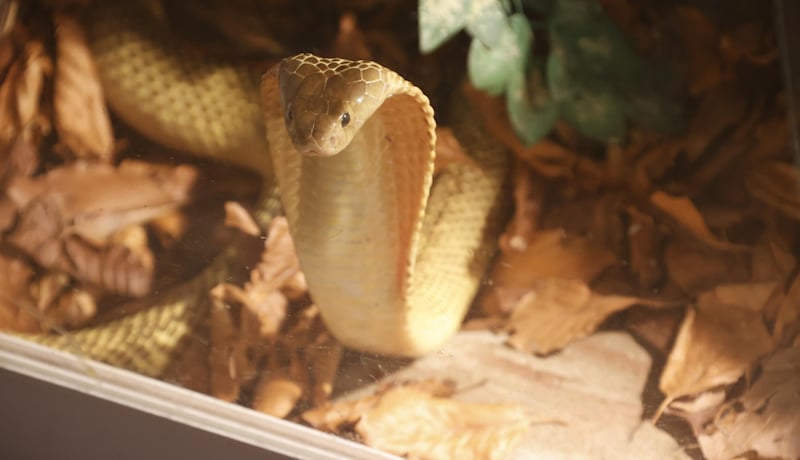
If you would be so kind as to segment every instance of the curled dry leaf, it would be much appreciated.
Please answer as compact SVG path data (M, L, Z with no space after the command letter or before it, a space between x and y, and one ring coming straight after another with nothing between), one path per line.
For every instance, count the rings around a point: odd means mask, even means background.
M586 238L568 235L563 230L546 230L534 234L524 251L510 251L502 253L492 270L490 277L491 288L481 300L483 309L488 312L501 311L509 311L523 295L537 285L539 279L548 278L559 278L589 281L617 262L616 255Z
M26 42L23 51L17 60L11 64L0 84L0 144L7 145L27 128L38 125L39 131L45 132L49 130L46 119L40 115L40 101L46 77L52 73L52 62L46 53L44 45L40 41L31 39Z
M225 202L225 225L228 227L236 228L248 235L258 237L261 232L258 225L246 209L239 202Z
M791 459L800 458L800 398L797 393L800 386L800 347L793 347L778 352L764 361L762 374L752 387L741 397L725 405L720 411L712 426L699 436L698 440L705 456L710 460L736 458L753 452L760 458Z
M736 382L761 357L773 350L773 340L763 321L761 310L775 284L749 283L742 285L721 286L700 296L696 307L688 310L660 379L659 387L667 398L666 402L685 395L692 395L724 385ZM751 288L755 294L742 297L741 293Z
M243 385L252 382L258 375L258 369L270 350L277 346L276 341L286 318L289 301L281 291L285 283L294 279L299 271L299 264L285 218L277 217L271 222L261 260L250 273L250 281L242 288L228 284L218 286L212 291L211 334L212 352L210 356L212 395L230 402L237 399ZM267 396L262 396L258 403L271 410L277 408ZM264 380L263 385L269 386L268 380Z
M53 266L68 272L81 282L100 287L104 290L114 294L135 297L142 297L151 291L155 267L155 260L148 243L147 233L142 226L135 225L124 228L112 235L104 246L98 247L77 236L68 236L64 239L62 249L66 259Z
M294 278L300 270L299 263L293 242L290 234L287 220L283 217L275 217L270 224L261 263L256 267L251 275L251 281L248 286L252 289L262 289L266 290L275 289L282 286Z
M660 191L657 191L650 195L650 202L660 210L668 215L700 241L715 249L737 251L744 251L748 249L747 247L727 242L714 235L708 227L702 215L688 197L674 197Z
M61 14L55 15L57 57L54 82L54 102L55 124L61 141L76 156L108 161L111 157L114 145L111 124L102 89L85 34L81 26L75 18Z
M57 236L76 234L97 244L102 244L111 234L128 225L144 222L175 209L189 201L190 193L197 177L195 168L184 165L175 167L128 161L117 167L101 164L87 164L78 162L56 169L34 179L21 178L12 182L7 192L8 196L21 213L20 220L32 219L25 230L16 229L13 238L17 244L33 253L38 246ZM35 217L26 216L32 208L38 208L40 213L49 216L50 223L36 222ZM40 225L48 226L49 230L39 229Z
M539 279L532 287L531 291L523 296L513 310L506 326L511 334L507 343L519 350L541 354L547 354L563 347L569 343L589 335L611 314L637 304L652 306L664 306L664 303L632 297L611 295L607 296L594 293L584 281L553 278Z
M48 268L63 271L88 284L102 287L109 292L122 295L141 296L149 292L154 268L154 262L143 229L130 226L172 210L187 202L196 175L193 168L152 166L129 162L117 168L99 164L89 165L77 163L57 169L35 179L19 178L10 184L6 195L19 213L15 228L8 234L7 241L29 254L41 265Z
M261 326L257 317L247 306L249 302L246 293L239 287L229 284L221 284L211 290L210 333L211 350L209 356L211 394L220 399L231 402L239 398L242 387L258 377L258 368L267 351L269 344L258 332ZM277 295L278 308L285 307L285 300Z
M502 459L507 457L530 428L531 419L520 406L512 405L466 403L432 396L428 393L412 387L399 387L388 391L380 397L376 405L364 413L355 428L366 444L394 454L433 460L462 459Z

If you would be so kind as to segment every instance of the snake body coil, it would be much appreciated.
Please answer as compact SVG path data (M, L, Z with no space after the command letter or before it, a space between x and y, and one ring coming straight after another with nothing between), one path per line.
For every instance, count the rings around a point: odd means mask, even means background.
M93 20L93 50L110 105L125 121L149 137L174 147L236 163L260 171L268 181L275 177L309 289L328 327L343 344L361 350L391 355L416 356L435 349L456 332L478 288L494 248L505 189L508 162L504 150L489 138L464 106L454 111L453 128L475 162L449 165L433 180L435 124L429 101L420 90L394 72L372 62L325 59L303 54L284 60L262 78L260 97L253 74L221 61L185 57L169 49L168 40L139 28L143 20L133 9L113 1L101 7ZM121 325L117 322L81 332L87 342ZM151 312L148 320L138 323L143 332L164 320ZM91 357L109 359L99 350ZM115 349L112 354L125 353L124 349Z

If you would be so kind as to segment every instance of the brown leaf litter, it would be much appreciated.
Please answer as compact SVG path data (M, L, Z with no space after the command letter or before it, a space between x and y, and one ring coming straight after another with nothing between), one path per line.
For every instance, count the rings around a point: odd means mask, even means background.
M597 329L624 329L649 342L664 367L653 372L664 395L663 411L687 419L707 459L750 454L787 459L797 455L796 353L800 335L800 279L796 257L800 231L800 177L788 149L787 106L776 64L777 50L769 21L756 14L726 21L694 6L603 0L602 5L634 40L637 50L661 60L679 57L689 113L684 133L667 136L632 127L624 143L606 146L586 139L564 123L537 144L524 146L509 124L503 101L470 91L468 97L485 119L488 130L513 153L513 216L499 242L500 251L472 317L471 328L493 327L517 358L532 353L568 358ZM181 254L200 253L191 235L204 234L214 246L213 232L196 233L196 226L215 227L185 205L197 205L197 174L217 167L177 156L182 164L123 160L133 152L156 150L123 127L114 133L81 24L61 8L69 2L51 0L40 10L49 13L16 24L0 43L0 230L0 328L36 333L48 327L80 327L104 309L107 296L147 296L158 273L172 281L188 276ZM331 402L343 349L326 331L297 264L285 221L275 219L266 236L261 259L244 285L224 284L212 290L211 352L200 347L180 372L203 374L208 385L195 385L220 398L357 439L387 451L414 458L503 458L530 429L530 418L520 405L456 402L452 386L438 381L387 386L360 400ZM335 43L336 54L383 59L423 87L435 102L452 49L424 58L416 56L413 27L397 19L401 6L378 6L367 0L347 8L329 3L315 25L324 43ZM190 21L172 21L187 48L226 53L224 45L241 44L237 56L292 49L307 38L308 23L265 17L258 8L244 20L236 7L208 5L187 8ZM225 207L227 224L255 237L262 233L237 193ZM468 162L443 126L438 151L446 162ZM215 31L195 44L185 36L194 29ZM165 10L168 19L182 13L176 3ZM286 33L263 35L267 23Z
M504 459L514 449L531 425L531 417L519 406L503 404L486 404L461 402L449 399L455 389L445 382L427 381L385 386L376 392L358 400L332 404L303 414L303 419L318 428L336 432L348 424L366 444L388 452L410 458L441 459Z

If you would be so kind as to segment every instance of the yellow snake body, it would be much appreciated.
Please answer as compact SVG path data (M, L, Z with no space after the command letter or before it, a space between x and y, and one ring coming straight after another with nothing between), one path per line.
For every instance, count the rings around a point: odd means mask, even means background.
M93 21L93 50L110 106L129 124L155 140L196 153L221 158L258 170L268 179L275 177L309 290L330 330L343 344L363 351L414 357L435 349L456 332L494 252L507 175L507 156L501 147L486 135L464 104L453 112L452 126L474 161L451 164L433 179L435 121L428 99L418 88L395 73L373 62L320 58L306 54L285 59L262 77L260 97L252 74L223 62L187 57L169 48L168 40L137 28L140 20L127 7L102 7ZM92 343L93 357L103 360L126 353L122 347L103 353L95 339L120 325L120 321L81 332L83 340ZM143 335L168 319L169 309L162 305L141 325ZM137 368L141 372L157 375L157 369Z

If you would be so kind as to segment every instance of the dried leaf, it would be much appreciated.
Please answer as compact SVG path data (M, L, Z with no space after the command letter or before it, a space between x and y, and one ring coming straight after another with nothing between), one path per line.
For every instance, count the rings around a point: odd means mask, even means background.
M611 314L637 304L663 307L663 303L628 296L606 296L593 293L584 281L550 278L538 280L531 291L524 295L514 309L506 327L511 333L507 343L519 350L541 354L548 354L565 346L569 343L589 335Z
M679 286L684 293L695 293L721 283L731 283L745 281L750 279L750 261L746 254L740 252L720 251L711 250L698 244L679 240L669 244L664 251L664 260L670 280Z
M356 426L356 430L367 444L385 451L414 458L437 459L505 459L530 428L530 418L521 407L508 405L465 403L443 398L432 397L429 393L413 388L401 387L389 390L381 396L375 407L365 412Z
M800 399L797 392L800 387L800 347L795 347L780 351L766 360L763 365L763 373L750 390L737 400L729 403L720 412L712 428L697 438L705 456L711 460L733 458L754 453L760 458L777 458L785 459L800 458Z
M236 228L246 234L257 237L261 234L261 230L258 225L248 211L238 202L225 202L225 225L228 227Z
M303 386L293 379L289 378L270 375L266 378L260 380L254 390L252 408L263 413L282 418L288 415L294 408L304 393Z
M778 343L790 343L793 338L800 338L800 275L799 273L784 294L782 295L778 304L773 327L773 335Z
M149 246L145 229L140 226L131 226L122 229L111 237L106 245L97 247L77 236L67 236L63 242L62 250L66 260L61 260L51 266L66 271L82 282L103 288L107 292L123 296L142 297L151 291L155 267L155 260Z
M633 333L641 340L660 352L665 356L669 353L669 348L672 344L673 339L683 318L684 313L683 309L664 309L658 310L642 308L633 308L626 316L625 328Z
M523 251L527 249L530 240L538 229L543 199L543 184L535 180L530 170L521 161L515 160L512 173L514 208L514 215L500 239L499 244L502 251L506 253L513 251Z
M518 352L505 345L505 336L484 331L461 331L439 351L414 361L393 373L387 380L398 381L447 378L456 381L458 390L452 398L460 401L478 403L509 404L523 409L534 417L531 428L509 458L517 460L542 458L689 459L673 438L641 419L643 408L641 397L652 366L651 356L625 332L601 332L574 343L559 353L545 358Z
M36 304L36 299L32 297L28 287L34 276L33 268L20 257L9 254L3 251L0 255L0 330L6 330L18 332L29 332L33 333L42 332L40 319L30 313L37 311Z
M720 407L725 402L726 392L722 389L718 389L701 393L695 397L681 399L672 402L665 412L671 414L678 416L686 420L692 427L695 433L701 433L718 413Z
M724 133L727 129L739 125L748 113L748 101L747 92L738 84L725 84L713 88L702 96L698 107L693 114L686 135L678 141L686 154L690 163L694 163L707 152L712 142Z
M739 308L758 313L762 311L778 285L777 282L770 281L766 282L755 282L736 284L721 284L699 295L697 300L699 305L713 305L717 304L730 305L734 305Z
M627 235L630 270L637 276L639 286L646 288L651 288L661 281L664 275L660 260L659 242L660 236L656 227L655 219L651 216L641 212L632 206L625 209L629 219Z
M189 230L191 223L187 214L181 210L175 210L163 214L151 220L148 225L160 245L166 248L172 248Z
M84 31L76 19L62 14L55 15L57 55L54 84L54 101L55 123L61 142L67 146L74 155L108 161L113 153L113 136L110 120L101 86Z
M788 249L784 247L772 236L767 232L755 246L752 255L752 281L763 281L783 279L793 271L797 263L797 259Z
M336 378L343 351L342 345L334 338L328 334L321 334L315 338L315 342L305 349L305 354L307 365L311 374L312 381L311 396L312 402L315 406L319 406L330 400L334 387L334 382Z
M283 217L277 217L271 221L265 245L265 250L262 256L262 262L255 269L251 275L250 289L258 287L262 289L275 289L281 286L293 277L299 272L299 264L294 245L289 232L288 221Z
M272 219L260 261L250 273L250 279L243 288L227 284L218 286L212 291L211 332L212 353L210 357L211 373L211 391L214 396L229 401L236 400L243 385L250 383L257 377L260 364L269 351L274 351L278 347L279 333L287 316L289 301L281 291L282 286L299 272L299 264L288 229L288 224L283 217ZM280 409L264 394L258 402L270 410ZM308 331L299 334L303 345L315 338ZM274 370L284 378L288 375L282 367ZM285 349L293 355L298 347L290 346ZM292 375L293 382L302 382L302 378ZM265 379L263 384L269 386ZM297 361L291 364L297 366Z
M71 274L77 279L95 286L100 286L109 292L124 295L141 296L149 292L154 268L154 261L143 230L127 227L176 208L187 201L195 176L194 169L187 167L168 168L132 163L126 163L117 168L105 165L84 165L75 163L52 171L35 179L19 178L11 183L7 192L9 199L19 210L17 224L6 240L32 256L42 266Z
M95 296L89 292L72 286L72 280L66 275L62 273L49 273L37 279L30 284L31 293L35 300L38 311L35 316L41 323L42 331L48 331L79 328L94 318L97 313L97 308Z
M76 234L96 244L102 244L113 232L132 224L141 223L172 210L186 203L197 176L196 170L192 167L184 165L172 167L129 161L115 168L108 165L76 163L56 169L34 179L19 179L10 184L7 194L22 213L20 226L25 228L17 228L12 240L35 255L38 246L56 237L71 234ZM37 220L45 217L49 222Z
M0 185L4 190L8 183L15 178L24 177L30 177L36 170L39 166L39 154L38 150L31 140L27 136L19 135L13 143L6 149L0 148ZM7 224L0 218L0 228L7 228Z
M730 243L722 240L712 233L706 224L703 217L688 197L674 197L660 191L657 191L650 195L650 202L673 219L696 238L706 244L715 249L737 251L744 251L749 248L739 245Z
M0 144L7 145L21 133L24 128L30 127L37 121L40 131L47 131L46 121L40 115L40 101L46 77L52 73L52 62L46 54L44 45L39 41L30 39L25 45L23 52L6 73L0 88Z
M258 333L259 323L245 306L248 298L242 289L229 284L222 284L212 289L211 294L212 304L210 314L210 335L211 351L209 355L210 377L210 391L214 397L231 402L236 401L239 397L242 386L251 382L258 376L258 364L267 352L264 346L260 346L261 340Z
M785 117L785 113L779 113L765 119L761 119L756 127L754 132L755 140L754 144L748 148L747 155L748 162L758 167L763 163L767 163L770 160L778 160L784 157L786 152L789 147L789 125Z
M679 6L675 8L679 22L677 26L681 32L679 36L683 41L683 48L688 55L688 64L690 76L689 86L691 94L700 94L708 89L716 86L723 80L731 77L720 54L720 36L712 22L696 7L688 6Z
M547 230L534 234L524 251L512 251L503 253L495 264L490 277L491 289L482 300L482 305L485 311L509 311L521 296L531 289L541 278L560 278L590 281L617 261L613 253L586 238L568 235L560 230Z
M737 26L731 33L724 35L720 38L720 48L726 61L732 65L744 60L752 64L762 66L772 64L779 56L779 50L775 42L774 33L768 21L749 21Z
M745 183L748 191L756 198L791 218L800 221L800 170L798 166L778 161L763 161L748 170Z
M748 287L734 285L719 288L700 296L698 306L688 310L661 377L659 386L669 401L681 396L696 394L723 385L735 382L753 365L758 358L773 350L773 341L763 322L761 312L752 310L753 299L737 299L735 295ZM764 296L765 286L760 284L760 294L755 296L756 302Z

